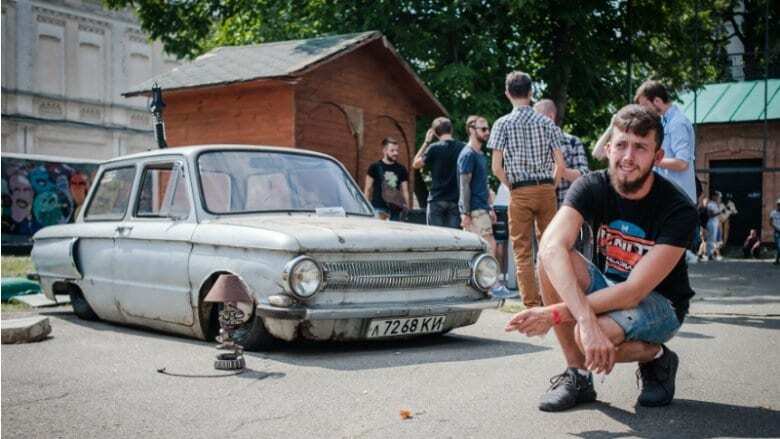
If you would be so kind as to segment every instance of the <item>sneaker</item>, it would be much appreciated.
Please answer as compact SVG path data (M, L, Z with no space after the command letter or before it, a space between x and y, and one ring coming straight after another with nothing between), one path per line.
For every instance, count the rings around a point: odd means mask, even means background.
M497 298L502 299L508 298L516 296L516 294L509 290L504 284L498 283L492 289L491 287L490 293L493 297Z
M679 358L673 351L669 350L666 346L662 345L664 352L661 357L646 363L640 363L637 373L638 384L641 379L641 392L638 399L638 403L643 406L650 407L655 407L668 405L674 399L676 374L679 363Z
M566 410L582 403L592 402L596 400L596 396L591 373L586 377L581 375L575 368L567 368L565 372L550 379L551 386L542 397L538 408L543 411L554 412Z

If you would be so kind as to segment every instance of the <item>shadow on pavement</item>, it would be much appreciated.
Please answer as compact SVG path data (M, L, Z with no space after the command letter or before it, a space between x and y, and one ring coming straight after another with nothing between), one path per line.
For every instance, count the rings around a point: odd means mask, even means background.
M329 369L347 371L379 369L422 364L470 361L534 353L550 349L524 343L461 335L450 334L446 335L422 337L414 339L385 341L337 342L298 342L281 344L271 353L245 353L247 357L260 356L292 365L307 367L319 367Z
M573 436L588 439L632 437L655 439L678 438L687 438L702 439L720 437L751 438L773 438L780 437L780 412L762 407L749 407L693 400L677 399L669 406L661 408L651 408L637 407L634 413L603 403L596 403L590 407L629 427L629 432L612 432L601 430L596 430L570 434Z
M731 314L722 314L704 315L700 313L695 315L689 315L684 322L687 324L704 324L715 323L742 326L761 329L780 330L780 318L763 315L739 314L729 315Z
M713 339L716 337L712 336L693 332L684 331L680 331L674 336L676 337L694 339Z
M295 365L348 371L378 369L409 365L448 362L470 361L491 358L497 358L543 351L549 348L518 342L454 334L427 336L412 339L347 342L317 342L301 340L292 342L279 342L266 352L244 352L247 358L269 359ZM146 328L102 321L88 321L80 319L69 309L38 313L53 317L97 331L114 332L128 335L188 344L195 346L215 346L214 342L199 340Z

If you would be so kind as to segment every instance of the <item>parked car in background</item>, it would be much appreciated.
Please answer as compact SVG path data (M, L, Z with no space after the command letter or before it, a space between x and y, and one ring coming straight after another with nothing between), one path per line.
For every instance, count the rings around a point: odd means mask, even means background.
M83 319L97 319L155 329L208 340L218 334L217 305L203 301L217 277L225 273L239 275L253 296L252 318L238 331L237 340L250 349L263 349L276 339L348 340L402 337L440 333L477 322L482 310L499 304L488 292L498 277L498 265L477 235L451 229L375 220L372 208L344 167L330 156L296 149L226 145L210 145L157 150L111 160L101 165L84 206L75 223L44 228L35 234L32 258L46 296L69 293L75 313Z

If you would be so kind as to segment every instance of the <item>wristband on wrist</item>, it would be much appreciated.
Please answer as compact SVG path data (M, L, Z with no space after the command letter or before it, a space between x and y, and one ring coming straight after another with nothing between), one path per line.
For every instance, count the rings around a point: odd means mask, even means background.
M562 323L562 318L560 312L556 309L552 309L551 314L551 318L553 325L557 326L558 325Z

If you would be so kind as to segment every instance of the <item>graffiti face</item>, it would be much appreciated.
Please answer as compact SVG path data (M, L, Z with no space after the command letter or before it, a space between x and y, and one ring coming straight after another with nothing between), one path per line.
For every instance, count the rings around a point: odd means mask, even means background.
M86 197L88 188L88 184L86 175L80 172L76 172L71 175L70 180L70 193L72 198L77 206L82 205Z
M28 179L21 175L18 174L11 177L9 183L11 198L11 214L14 221L19 222L29 219L33 201L33 189Z
M57 188L51 179L48 170L43 166L38 166L28 173L28 178L36 194L41 194L47 192L53 191Z
M38 223L44 226L52 225L61 223L64 219L59 198L56 192L51 191L39 194L35 197L33 207L33 213Z

